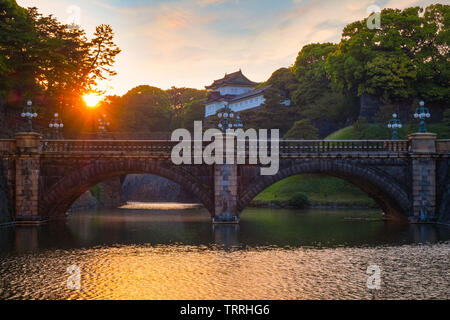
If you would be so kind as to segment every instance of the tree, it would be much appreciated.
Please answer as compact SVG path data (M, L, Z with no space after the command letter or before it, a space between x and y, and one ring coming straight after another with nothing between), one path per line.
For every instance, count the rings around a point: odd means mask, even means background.
M310 202L308 198L305 194L298 192L299 193L295 193L290 199L289 198L288 205L294 208L301 209L308 207L310 204Z
M0 4L0 96L6 97L6 106L10 108L21 108L26 99L32 98L36 107L40 108L40 120L47 123L49 117L55 112L65 111L66 125L69 129L79 130L83 125L83 120L78 115L80 107L84 107L81 98L84 93L95 90L99 80L104 80L116 74L112 68L116 57L120 50L113 41L114 35L110 26L106 25L98 26L91 41L87 39L84 30L71 27L61 23L52 16L45 16L39 13L36 8L25 9L18 6L15 0L2 0Z
M153 86L143 85L134 88L127 92L120 100L119 106L120 110L119 117L123 123L120 129L121 131L136 132L159 132L168 131L170 126L171 114L173 112L170 107L170 96L163 90Z
M31 43L35 42L33 25L28 16L27 10L18 6L15 0L5 0L0 2L0 95L4 97L6 101L6 105L9 106L20 101L23 92L35 90L36 84L33 77L36 73L36 64L30 63L27 53Z
M431 5L424 10L419 7L408 8L403 10L393 9L383 9L381 13L382 22L380 29L368 29L366 19L352 23L344 28L341 41L337 50L329 55L326 65L326 70L330 75L335 88L354 95L360 96L365 93L379 96L384 103L410 100L418 96L426 97L429 101L433 101L444 104L448 101L450 75L449 46L449 11L450 6L442 5Z
M271 76L262 86L271 86L271 87L279 90L285 97L289 97L292 92L297 88L298 82L295 76L291 70L287 68L280 68L274 72Z
M192 131L194 127L194 121L200 121L204 120L204 116L205 112L204 105L198 100L197 100L187 104L183 111L182 123L182 127Z
M291 127L295 120L296 116L296 110L292 105L288 106L285 104L287 100L290 100L291 93L296 89L297 81L290 69L282 68L275 71L267 81L259 86L258 88L266 87L267 88L264 92L265 101L259 108L247 110L240 112L245 127L250 128L279 129L281 134L283 134Z
M88 87L96 86L98 80L104 80L117 74L112 68L115 61L115 58L121 51L113 41L114 34L110 25L103 24L96 27L93 40L88 45L90 50L89 54L83 75L85 78L85 85Z
M443 115L443 120L445 127L446 134L450 136L450 109L449 109L445 111Z
M367 129L368 123L366 118L364 117L360 117L354 122L353 127L357 133L361 136L363 135L365 130Z
M188 105L192 106L196 102L198 103L202 100L207 98L207 90L199 90L191 88L187 88L183 87L181 88L171 87L171 89L166 90L170 98L170 108L173 110L171 122L171 129L179 128L182 124L183 126L187 123L184 118L186 113L185 109ZM195 108L195 115L198 111L198 108ZM187 125L190 127L193 125ZM192 114L189 115L192 116Z
M241 117L246 128L280 129L280 134L283 135L292 125L296 117L296 110L291 106L287 106L282 103L288 99L280 89L269 87L264 93L265 102L258 108L247 110L240 112Z
M298 81L297 89L293 94L293 100L297 106L301 107L315 101L319 97L326 91L330 91L330 80L325 70L325 66L328 55L337 49L337 45L330 43L317 43L307 45L302 48L297 57L292 69Z
M450 88L448 84L450 83L450 61L449 57L450 53L450 5L435 4L427 7L423 12L423 16L420 20L420 27L413 31L418 35L412 39L414 63L417 67L417 79L415 86L417 92L417 96L422 98L429 102L432 102L447 106L450 99Z
M284 135L284 139L303 139L310 140L317 139L318 137L318 132L317 128L313 126L310 120L306 119L301 119L303 120L296 121L291 129Z
M292 99L300 117L309 119L319 130L321 136L326 136L340 126L346 123L349 118L356 118L358 113L357 105L352 99L339 92L332 91L330 78L326 71L325 67L328 56L337 50L337 45L330 43L316 43L304 46L299 53L292 69L298 80L297 88L292 95Z

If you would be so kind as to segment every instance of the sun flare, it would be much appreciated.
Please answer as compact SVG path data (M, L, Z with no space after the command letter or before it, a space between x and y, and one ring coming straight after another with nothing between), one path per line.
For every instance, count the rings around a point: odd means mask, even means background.
M90 108L94 108L98 106L99 103L102 99L103 98L95 93L91 93L83 95L83 99L86 104L86 106Z

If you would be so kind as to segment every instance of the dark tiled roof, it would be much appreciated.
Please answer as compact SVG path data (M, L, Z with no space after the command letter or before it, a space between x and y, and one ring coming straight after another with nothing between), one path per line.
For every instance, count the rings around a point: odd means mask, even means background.
M224 100L226 101L230 101L237 95L232 95L226 94L228 95L222 95L218 92L212 92L208 97L208 99L202 103L206 104L211 103L211 102ZM218 94L215 94L216 93Z
M238 95L222 95L221 96L219 92L211 92L207 100L202 103L207 104L217 101L226 100L224 101L232 102L258 95L262 93L271 86L267 86L265 87L254 90Z
M227 74L222 78L214 81L211 85L207 86L204 87L207 89L214 89L221 86L226 85L231 85L248 86L253 87L259 84L257 83L252 81L247 78L242 74L241 70L237 71L230 74Z
M253 96L258 95L262 93L267 89L270 87L268 86L254 90L249 91L245 93L238 95L234 96L231 100L228 101L235 101L239 100Z

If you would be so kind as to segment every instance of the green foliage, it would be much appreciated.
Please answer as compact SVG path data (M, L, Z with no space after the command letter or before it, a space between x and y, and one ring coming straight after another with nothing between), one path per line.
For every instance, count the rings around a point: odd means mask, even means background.
M259 86L260 87L266 86L269 87L264 93L265 102L258 108L247 110L240 112L241 117L246 128L280 129L281 136L288 131L294 123L297 113L294 107L285 105L282 103L289 99L292 92L297 86L297 81L290 69L282 68L275 71L267 81Z
M450 109L449 109L445 111L443 115L443 130L442 135L446 137L446 138L450 138Z
M114 106L121 109L117 119L121 119L121 127L117 130L129 132L156 132L167 131L169 128L172 116L171 101L168 93L158 88L146 85L141 85L129 91L120 99L119 106Z
M326 61L329 54L337 50L337 45L332 43L317 43L304 46L299 53L292 68L293 72L301 84L313 83L314 84L320 84L318 90L328 88L329 82L329 78L325 70ZM311 102L307 99L301 102L309 103L307 102ZM316 96L321 94L316 91ZM311 98L314 98L313 94Z
M325 70L326 60L329 54L337 49L337 45L329 43L325 43L323 44L312 44L304 46L297 56L296 61L292 69L298 80L299 84L293 95L293 99L296 105L301 108L311 103L315 102L316 99L322 96L324 92L328 92L330 90L329 86L330 82Z
M450 23L450 5L435 4L424 8L384 9L381 14L381 28L372 30L367 28L367 19L353 22L344 28L340 43L315 43L304 46L300 51L293 66L276 70L267 81L258 86L270 88L264 92L266 101L260 108L241 112L245 127L278 129L288 137L309 139L316 137L317 127L322 136L325 126L342 127L357 119L359 112L358 97L365 92L379 98L385 103L375 119L382 124L376 134L383 138L391 136L385 125L395 107L400 105L402 114L411 113L410 107L420 96L431 106L445 109L450 99L450 61L449 57ZM98 81L114 76L113 64L120 50L114 42L114 35L110 25L100 25L96 29L92 40L88 40L84 30L70 27L61 23L52 16L44 16L34 8L26 9L18 6L15 0L1 0L0 5L0 98L8 108L21 108L26 98L33 98L36 106L42 108L40 120L46 124L55 111L62 112L66 129L75 132L94 130L97 114L105 112L111 117L112 129L120 131L169 131L179 127L192 128L193 120L203 120L203 107L200 102L207 97L206 91L187 88L172 88L165 91L151 86L141 86L131 90L122 97L111 97L97 110L92 110L90 116L80 116L84 103L80 100L83 94L96 88ZM357 120L352 132L356 136L365 136L371 128ZM291 99L291 106L284 106L283 101ZM404 128L400 134L407 134Z
M343 128L329 135L326 139L329 140L369 140L388 139L390 138L389 131L385 125L379 124L367 124L364 130L357 130L354 125Z
M374 206L374 203L363 191L341 179L320 174L303 174L288 177L272 185L256 196L254 200L259 202L268 203L273 203L275 201L288 203L291 198L297 193L301 193L307 196L311 205L346 204L368 206Z
M317 128L313 126L310 120L306 119L301 119L303 120L296 121L291 129L284 135L284 139L303 139L310 140L317 139L318 137L318 132Z
M315 123L325 119L334 123L341 125L346 122L347 119L352 119L356 117L359 111L359 106L352 100L340 93L328 89L324 91L322 95L317 97L316 99L308 104L297 107L298 113L299 115L308 119Z
M264 85L269 85L273 88L280 90L284 95L284 97L288 97L292 91L293 91L297 88L298 82L295 76L290 69L286 68L280 68L273 73L269 79Z
M344 28L341 41L337 50L329 55L325 67L327 72L332 78L334 87L350 94L359 96L364 93L374 94L382 98L384 102L391 102L407 100L418 96L437 103L444 104L449 100L450 62L448 58L450 11L450 6L437 4L429 6L424 10L419 7L408 8L403 10L393 9L383 9L381 13L381 28L370 30L367 26L367 19L349 24Z
M23 52L23 48L29 47L32 42L35 31L28 18L26 9L19 7L15 0L0 1L0 95L7 96L12 96L10 91L19 88L23 90L31 90L35 86L33 77L24 75L32 72L36 69L36 65L26 61L27 57L27 51ZM20 96L16 97L9 97L14 100L20 99Z
M359 117L355 122L353 125L354 130L360 134L365 131L368 125L367 119L364 117Z
M182 126L186 128L186 126L193 127L193 120L203 120L203 114L201 118L198 118L198 114L200 110L199 103L200 105L200 101L207 98L207 90L200 90L189 88L179 88L173 87L166 91L170 98L170 107L172 110L172 119L170 127L174 129ZM191 118L192 122L190 125L186 119L186 117ZM204 115L204 109L203 112Z
M447 125L445 126L450 127L450 109L449 109L445 111L443 115L443 121L444 125Z
M182 127L187 129L191 131L193 131L194 121L200 121L204 120L204 105L199 101L194 101L189 103L188 103L184 109L182 123Z
M416 72L412 61L405 55L385 54L381 53L367 63L367 79L364 85L361 85L359 94L366 93L381 97L382 101L396 101L408 99L414 95L413 83L416 78Z
M90 190L91 195L98 200L101 200L102 193L102 189L101 184L96 184L98 185L93 186Z
M102 106L113 119L121 119L113 122L112 130L117 131L133 133L158 132L168 132L181 127L192 129L194 120L203 120L204 116L204 107L200 101L206 97L206 91L189 88L177 88L173 87L165 91L156 87L146 85L142 85L130 90L123 97L110 96Z
M283 92L276 88L270 87L264 92L265 101L259 108L247 110L240 112L241 117L246 128L280 129L280 135L282 135L290 129L294 122L296 117L296 110L290 106L282 104L287 98Z
M357 130L352 126L345 127L329 135L326 139L329 140L379 140L390 139L393 132L386 127L387 124L367 124L363 130ZM429 132L437 133L437 139L450 139L450 132L447 131L447 126L444 124L427 124L427 128ZM418 123L413 123L411 124L403 124L402 128L398 130L399 139L405 140L408 138L408 134L417 132L418 128Z
M301 193L295 193L289 200L288 202L289 206L299 209L300 209L308 207L310 203L308 198L305 194Z
M296 89L292 94L292 99L297 108L299 116L308 118L314 123L325 120L335 123L343 123L349 118L355 118L358 111L357 105L353 100L339 92L333 91L330 86L331 82L325 68L328 56L337 50L338 45L330 43L325 43L321 44L312 44L304 46L298 55L295 63L292 69L298 80L298 85Z
M396 113L394 105L390 104L388 104L380 107L379 111L377 113L374 118L378 123L388 123L388 121L392 119L392 116L395 111Z
M34 105L40 109L40 120L47 124L54 112L66 111L64 121L67 129L79 130L84 127L83 119L79 117L80 109L84 104L81 99L84 93L95 90L97 82L115 75L112 67L120 50L113 41L113 33L110 25L101 25L97 27L91 41L87 39L84 30L67 26L61 23L52 16L45 16L39 13L36 8L25 9L18 6L14 0L2 0L0 4L0 93L4 98L6 106L10 108L22 108L25 100L29 98L33 99Z

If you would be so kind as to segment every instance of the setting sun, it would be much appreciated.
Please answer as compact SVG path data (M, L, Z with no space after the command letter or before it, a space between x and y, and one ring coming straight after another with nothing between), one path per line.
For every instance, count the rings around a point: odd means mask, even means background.
M93 108L97 107L99 102L102 100L102 97L98 95L95 93L84 94L83 99L84 101L88 107Z

